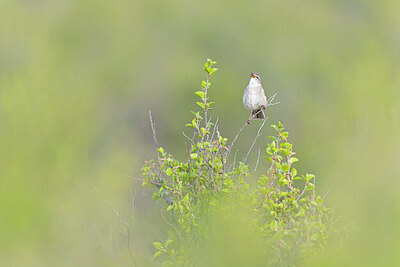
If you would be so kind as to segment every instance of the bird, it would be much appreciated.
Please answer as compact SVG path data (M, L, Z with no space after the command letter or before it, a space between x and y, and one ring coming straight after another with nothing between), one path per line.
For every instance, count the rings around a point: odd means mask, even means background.
M263 88L261 82L260 76L256 73L252 72L250 78L249 83L244 91L243 98L243 104L246 109L252 111L247 122L249 124L252 119L266 119L263 111L267 105L267 99Z

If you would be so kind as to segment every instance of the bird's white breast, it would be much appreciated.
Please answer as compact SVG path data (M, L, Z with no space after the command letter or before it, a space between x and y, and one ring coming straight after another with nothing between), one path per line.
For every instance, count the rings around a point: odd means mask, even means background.
M255 110L260 109L262 105L266 106L267 102L263 87L260 83L255 82L251 79L248 86L246 88L243 97L243 101L244 107L248 110Z

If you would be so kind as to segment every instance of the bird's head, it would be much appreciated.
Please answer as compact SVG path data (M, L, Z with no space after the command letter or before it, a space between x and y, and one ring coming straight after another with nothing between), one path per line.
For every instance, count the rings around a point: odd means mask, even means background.
M261 83L261 81L260 76L256 73L252 72L251 74L250 81L252 83Z

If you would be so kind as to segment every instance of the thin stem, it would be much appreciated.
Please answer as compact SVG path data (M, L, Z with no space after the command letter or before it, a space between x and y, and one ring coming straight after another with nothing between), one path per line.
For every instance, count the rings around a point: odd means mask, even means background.
M238 138L243 129L247 126L245 125L249 125L249 122L255 118L259 112L262 112L262 110L261 110L252 116L250 116L249 120L247 120L239 130L232 142L228 149L227 155L225 159L225 161L223 165L223 173L225 173L225 170L227 162L228 162L231 151L234 144ZM271 106L278 104L279 104L279 102L273 103L272 102L277 94L276 93L270 97L267 101L265 108Z
M223 165L223 172L225 172L225 168L227 163L229 159L230 154L233 146L238 138L243 129L248 125L249 125L247 121L243 124L243 125L239 130L228 149L226 159L225 157L225 161Z
M149 113L149 117L152 130L153 135L153 139L156 150L159 148L159 143L158 145L157 138L155 128L155 124L153 123L152 114L150 110Z
M208 125L209 123L207 117L208 110L207 103L207 94L209 86L210 73L207 74L206 87L203 88L204 94L203 102L204 106L204 111L205 127L205 131L208 131ZM208 140L208 134L204 134L206 135L206 140Z
M258 155L256 163L254 170L254 172L256 172L260 157L260 148L258 151Z
M217 118L214 125L212 135L210 140L212 141L214 139L214 135L218 124L219 119L217 116Z
M249 155L257 140L262 134L261 131L265 124L268 118L268 116L263 122L260 127L255 138L248 151L245 158L243 159L243 163L245 163L246 162Z

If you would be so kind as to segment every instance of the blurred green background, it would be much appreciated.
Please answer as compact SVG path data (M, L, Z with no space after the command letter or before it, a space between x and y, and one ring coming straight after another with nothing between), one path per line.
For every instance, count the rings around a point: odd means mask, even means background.
M184 126L190 119L200 82L205 76L202 66L208 56L217 61L218 68L209 95L217 103L211 115L219 118L220 132L231 140L248 115L242 105L242 94L252 70L260 74L268 97L277 91L279 104L268 109L269 125L281 121L289 131L300 161L298 169L316 174L318 192L323 195L327 192L327 205L335 208L343 231L333 236L327 250L315 259L315 266L344 265L393 266L400 263L400 76L400 1L333 0L329 1L185 1L181 0L151 1L3 0L0 5L0 266L154 266L152 242L166 237L158 205L150 201L151 191L142 189L137 181L143 161L153 157L153 147L147 113L152 110L157 129L159 142L164 148L180 157L184 157ZM239 158L244 156L258 129L259 122L255 122L243 132L236 146ZM266 126L249 160L254 163L259 149L263 152L271 128Z

